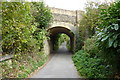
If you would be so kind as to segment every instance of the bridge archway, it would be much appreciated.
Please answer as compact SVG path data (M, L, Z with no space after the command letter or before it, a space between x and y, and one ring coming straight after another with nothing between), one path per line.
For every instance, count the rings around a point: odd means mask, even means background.
M56 23L51 25L47 30L49 32L49 36L50 38L51 39L47 40L48 46L47 44L45 48L46 50L49 45L49 48L50 52L47 52L48 54L54 51L55 39L56 39L58 35L63 33L69 36L70 40L70 52L73 52L75 47L75 39L76 41L75 37L75 33L73 32L77 32L74 30L76 30L75 26L71 24L65 23L61 22L63 23L58 23L60 24Z
M73 32L72 32L68 29L64 27L60 26L56 26L52 28L51 27L48 31L50 32L50 42L51 46L50 44L51 50L52 52L54 49L55 41L58 35L59 34L63 33L69 36L70 38L70 48L71 46L70 51L72 52L74 48L74 43L75 39L74 41L74 36Z

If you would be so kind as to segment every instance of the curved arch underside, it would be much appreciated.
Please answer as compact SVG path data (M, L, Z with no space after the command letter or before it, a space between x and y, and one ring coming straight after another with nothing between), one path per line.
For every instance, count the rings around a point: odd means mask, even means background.
M68 29L64 27L58 26L51 28L48 30L50 32L50 36L54 36L60 33L64 33L67 34L71 39L74 35L75 34Z
M50 34L50 45L52 49L50 50L53 51L54 41L55 43L54 39L55 40L56 37L57 39L57 35L61 33L63 33L69 36L70 38L70 44L71 48L70 51L72 52L74 48L74 44L75 38L74 40L75 36L74 33L69 29L65 27L61 26L54 26L56 27L52 27L48 29L48 30Z
M75 34L77 30L76 29L77 27L70 23L62 22L54 22L47 28L49 29L58 27L62 27L65 28L70 31L74 33Z

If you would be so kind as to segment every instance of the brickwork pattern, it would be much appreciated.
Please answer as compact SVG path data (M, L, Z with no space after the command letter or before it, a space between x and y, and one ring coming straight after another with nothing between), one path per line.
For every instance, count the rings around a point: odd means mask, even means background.
M58 9L60 8L49 7L53 15L53 21L64 22L71 23L75 25L76 23L77 25L82 16L82 12L83 13L85 12L78 10L74 11L70 10Z

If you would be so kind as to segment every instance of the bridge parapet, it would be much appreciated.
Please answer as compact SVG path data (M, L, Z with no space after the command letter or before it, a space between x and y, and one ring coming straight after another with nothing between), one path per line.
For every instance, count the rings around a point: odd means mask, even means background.
M72 16L64 14L53 13L53 21L63 22L72 23L74 26L76 23L76 16Z
M81 20L82 15L84 12L80 10L73 11L71 10L66 10L52 7L49 7L53 15L53 21L63 22L67 22L68 24L68 22L73 24L74 25L78 25L80 18Z

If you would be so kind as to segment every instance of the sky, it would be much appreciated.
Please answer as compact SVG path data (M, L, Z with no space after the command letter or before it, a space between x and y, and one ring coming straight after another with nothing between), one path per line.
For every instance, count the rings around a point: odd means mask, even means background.
M72 10L80 10L78 9L83 10L84 4L86 1L87 0L44 0L44 1L49 7L53 7L65 9Z
M72 10L84 10L85 4L87 1L96 1L94 2L99 1L104 2L105 0L43 0L47 6L48 5L50 7L54 7L63 9ZM106 0L108 1L109 1L111 0Z
M30 1L42 1L47 5L50 7L61 8L61 9L74 10L86 10L84 9L85 7L85 3L88 1L92 1L96 2L100 1L103 2L107 1L108 2L113 0L27 0Z

